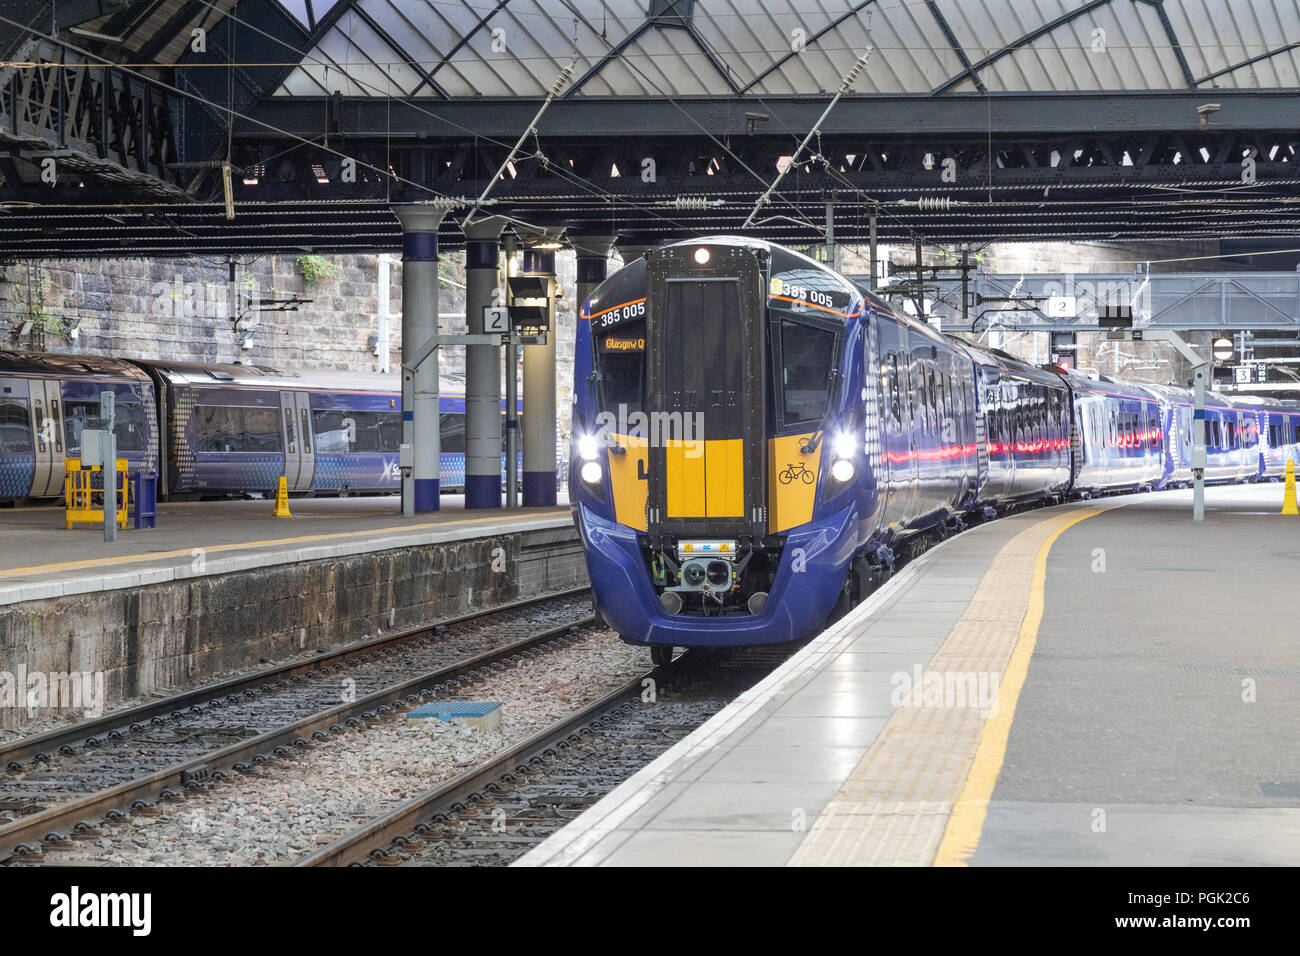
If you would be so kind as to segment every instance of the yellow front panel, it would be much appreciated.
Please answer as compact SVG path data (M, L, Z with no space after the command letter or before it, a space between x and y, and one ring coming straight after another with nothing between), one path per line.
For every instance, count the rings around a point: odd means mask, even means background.
M768 441L768 463L769 533L780 532L811 521L815 500L820 453L820 449L808 455L800 451L802 443L810 439L814 433L776 437Z
M649 465L648 454L648 444L646 438L614 435L614 439L626 450L625 454L610 453L608 457L609 465L609 483L614 500L616 521L621 524L643 531L647 530L646 511L648 482L639 476L647 473Z
M666 494L667 518L691 518L706 516L706 453L702 453L699 442L670 441L666 448Z
M707 517L713 518L730 517L743 517L744 461L742 438L705 441Z

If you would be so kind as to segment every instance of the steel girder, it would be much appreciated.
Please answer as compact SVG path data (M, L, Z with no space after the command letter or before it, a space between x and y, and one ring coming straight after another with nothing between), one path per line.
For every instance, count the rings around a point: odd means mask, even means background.
M121 198L123 186L135 197L187 200L179 172L168 165L177 162L175 113L178 97L157 84L147 82L122 69L91 63L62 47L37 42L28 46L26 64L0 68L0 146L9 156L0 197L46 202L61 187L84 197L99 189L111 190ZM53 159L52 172L46 172L48 160Z

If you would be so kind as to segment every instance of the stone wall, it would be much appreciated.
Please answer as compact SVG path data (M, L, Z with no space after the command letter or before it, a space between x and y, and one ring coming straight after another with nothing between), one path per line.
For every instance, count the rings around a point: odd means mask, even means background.
M232 671L350 642L538 594L585 585L588 579L576 528L567 527L378 552L199 577L134 588L96 592L0 607L0 673L103 672L108 707L131 697L172 690L190 680L210 680ZM0 707L0 727L10 729L28 720L23 708Z
M287 369L375 371L380 367L373 344L378 335L378 280L380 261L377 255L301 256L267 255L237 260L233 285L225 258L51 260L0 264L0 349L87 354L131 358L261 365ZM557 254L557 270L562 290L557 308L557 423L563 447L567 447L571 411L576 265L572 251ZM439 260L441 328L447 332L464 330L464 253L452 251ZM389 256L389 368L396 374L401 356L401 257ZM464 372L464 348L453 346L439 350L442 372ZM236 325L229 306L232 286L241 301Z

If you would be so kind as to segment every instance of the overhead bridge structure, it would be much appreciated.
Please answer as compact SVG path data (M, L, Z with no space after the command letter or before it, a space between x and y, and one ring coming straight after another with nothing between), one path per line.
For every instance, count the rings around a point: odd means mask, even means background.
M1300 121L1300 9L1293 3L1245 4L1223 0L962 0L739 3L735 0L499 0L488 5L396 0L5 0L0 18L0 257L396 249L402 232L390 205L439 199L452 210L439 228L442 245L463 243L457 212L488 191L482 212L578 234L622 234L644 242L741 228L780 169L791 168L748 232L785 243L867 240L873 220L880 241L981 242L992 240L1284 237L1300 234L1296 197ZM795 152L853 64L868 59L802 154Z
M1129 306L1135 328L1185 332L1252 329L1300 332L1300 272L1124 273L1033 273L1001 274L972 271L967 282L967 307L962 309L962 278L959 274L941 273L923 281L930 314L945 332L979 332L999 328L1039 332L1098 331L1098 312L1108 306ZM864 285L870 277L857 276ZM908 294L901 298L911 300L910 284Z

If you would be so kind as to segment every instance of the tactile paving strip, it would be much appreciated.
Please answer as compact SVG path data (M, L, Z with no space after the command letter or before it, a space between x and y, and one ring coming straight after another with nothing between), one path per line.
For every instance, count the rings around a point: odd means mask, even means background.
M930 865L934 860L950 816L970 770L990 708L968 699L960 706L950 705L962 698L954 693L944 704L898 706L883 730L818 818L788 864L792 866ZM926 675L1004 675L1017 643L1030 601L1035 561L1043 544L1064 527L1104 509L1074 507L1039 521L1008 542L994 557L971 603L926 668ZM969 689L968 680L953 682Z

